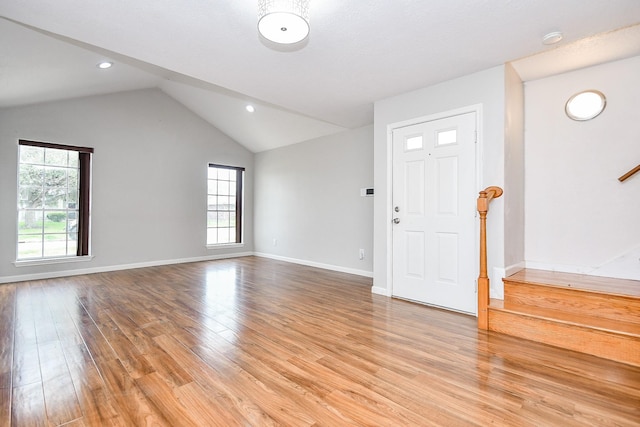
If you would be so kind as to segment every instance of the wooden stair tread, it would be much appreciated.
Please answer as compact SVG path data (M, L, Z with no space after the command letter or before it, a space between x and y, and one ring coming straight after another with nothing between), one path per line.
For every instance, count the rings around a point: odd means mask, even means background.
M586 314L577 315L556 310L514 303L506 303L502 300L490 299L489 310L499 310L547 320L560 322L586 328L596 329L612 333L617 333L634 337L640 338L640 325L635 323L611 320Z
M640 280L621 279L561 272L530 269L524 269L504 279L509 282L518 282L538 285L572 289L600 293L625 296L640 299Z

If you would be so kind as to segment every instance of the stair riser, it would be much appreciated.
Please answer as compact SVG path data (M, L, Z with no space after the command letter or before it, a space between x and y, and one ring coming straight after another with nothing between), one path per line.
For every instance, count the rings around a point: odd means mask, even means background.
M631 322L640 325L640 298L612 295L607 295L593 292L550 286L543 286L512 282L505 279L504 286L505 303L514 303L557 310L577 315L592 314L596 313L600 317L616 321Z
M505 311L491 309L489 313L489 330L584 353L640 367L640 338L625 336L614 333L590 329L584 326L578 326L565 324L546 319L542 319Z

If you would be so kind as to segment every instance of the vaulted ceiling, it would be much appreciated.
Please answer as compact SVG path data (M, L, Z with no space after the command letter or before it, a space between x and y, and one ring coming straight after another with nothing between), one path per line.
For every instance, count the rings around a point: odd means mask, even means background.
M109 0L25 0L0 2L0 62L0 108L82 96L142 88L157 87L255 153L372 123L374 101L513 61L523 80L640 54L640 0L568 0L556 1L522 0L310 0L311 35L307 40L288 49L273 45L256 34L257 0ZM565 39L557 46L544 46L541 38L550 31L562 31ZM115 62L111 69L99 70L95 65L104 58ZM257 108L253 114L244 109L249 102Z

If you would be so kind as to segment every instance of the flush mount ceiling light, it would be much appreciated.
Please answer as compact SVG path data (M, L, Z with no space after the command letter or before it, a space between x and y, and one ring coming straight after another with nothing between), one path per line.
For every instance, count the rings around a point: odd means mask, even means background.
M267 39L273 42L281 44L290 44L297 43L305 39L308 35L310 30L308 13L309 5L309 0L258 0L258 29L260 34Z
M604 109L606 105L606 98L602 92L595 90L587 90L578 93L569 98L565 106L565 111L568 117L577 121L583 121L590 120L598 116Z
M246 109L247 112L252 113L256 110L255 109L254 106L250 105L246 105L245 109Z
M558 43L563 39L563 35L562 32L557 31L555 32L551 32L545 35L542 40L544 45L552 45Z
M107 69L112 67L113 65L113 63L108 61L103 61L97 64L97 66L98 68L103 69Z

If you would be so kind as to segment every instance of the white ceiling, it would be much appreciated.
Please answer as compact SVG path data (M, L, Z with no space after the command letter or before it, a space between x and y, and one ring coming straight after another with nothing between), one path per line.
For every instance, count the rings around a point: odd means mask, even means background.
M601 62L640 54L640 26L626 28L640 23L640 0L571 0L553 1L531 0L310 0L311 34L307 41L288 50L273 45L256 35L257 0L56 0L0 1L0 26L0 107L142 88L157 87L254 152L282 146L372 123L374 101L519 59L514 64L524 81ZM566 38L559 47L542 46L541 39L545 33L561 30ZM94 65L105 57L116 62L110 70L98 70ZM252 115L243 108L248 102L257 106Z

